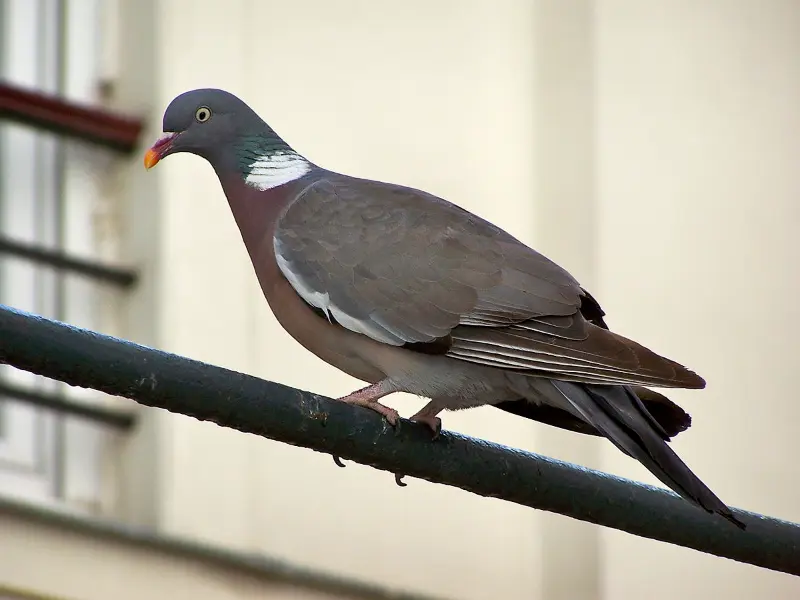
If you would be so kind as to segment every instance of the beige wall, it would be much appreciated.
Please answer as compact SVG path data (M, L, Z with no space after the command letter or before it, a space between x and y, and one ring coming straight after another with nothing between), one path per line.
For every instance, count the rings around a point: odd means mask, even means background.
M674 443L681 454L727 503L799 521L800 491L794 482L798 411L790 378L797 351L798 327L792 319L800 183L794 167L799 151L800 5L790 0L639 3L613 1L376 1L216 2L123 2L121 105L148 109L155 123L174 94L199 86L224 87L242 96L296 148L329 169L423 187L493 220L570 268L600 299L614 328L698 370L710 381L707 391L674 394L694 416L694 427ZM401 490L389 474L353 464L338 470L329 457L159 412L125 454L136 477L128 477L125 513L170 532L279 556L304 564L454 598L696 598L718 589L728 597L797 598L798 582L784 576L414 480ZM137 191L128 208L138 227L128 235L130 252L147 266L146 286L133 304L132 336L169 350L328 395L343 394L359 385L301 349L276 325L263 299L212 169L195 156L174 156L146 176L137 164L122 176ZM444 416L448 428L653 481L645 470L602 442L528 424L491 408ZM422 401L397 396L391 401L407 417Z
M165 544L159 546L143 542L138 535L127 537L116 533L109 527L80 527L81 519L73 520L67 517L37 515L35 510L14 508L11 503L2 500L0 508L0 597L4 600L121 600L205 598L216 600L341 600L366 596L324 591L313 586L290 583L278 576L265 575L270 569L235 568L223 561Z
M661 3L659 11L645 11L645 4L607 0L596 6L598 248L599 288L613 326L692 366L709 381L706 391L673 394L693 414L693 428L675 440L675 446L688 463L724 500L740 507L800 522L800 479L796 461L800 448L800 405L796 400L796 372L800 355L800 326L796 317L800 219L800 39L800 3L792 0L695 2L683 0ZM711 592L726 598L799 598L800 580L604 530L602 549L605 563L604 588L608 597L699 597ZM603 451L603 466L640 479L655 480L608 448ZM654 590L654 583L673 573L670 586Z

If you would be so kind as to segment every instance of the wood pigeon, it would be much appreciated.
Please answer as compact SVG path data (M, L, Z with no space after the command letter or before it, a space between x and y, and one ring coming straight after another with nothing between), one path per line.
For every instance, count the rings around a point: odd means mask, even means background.
M624 453L638 460L670 488L709 512L715 512L743 528L728 507L683 463L666 442L691 424L690 416L665 397L642 386L703 389L705 381L694 372L608 329L599 304L568 272L495 225L439 197L410 187L348 176L319 167L293 149L243 101L222 89L193 89L174 98L163 115L163 134L146 153L144 161L148 169L170 154L189 152L206 159L216 172L241 233L263 293L278 321L293 338L321 359L369 385L338 400L374 410L396 425L399 413L378 401L396 391L408 392L431 400L411 419L428 425L437 435L442 425L438 413L490 404L517 415L581 433L605 436Z

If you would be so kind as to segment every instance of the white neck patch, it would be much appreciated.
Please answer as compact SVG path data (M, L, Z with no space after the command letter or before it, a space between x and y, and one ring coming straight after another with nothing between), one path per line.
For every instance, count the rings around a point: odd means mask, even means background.
M311 168L310 163L297 153L288 151L262 155L250 165L250 171L245 180L246 184L259 190L264 191L298 179L307 173Z

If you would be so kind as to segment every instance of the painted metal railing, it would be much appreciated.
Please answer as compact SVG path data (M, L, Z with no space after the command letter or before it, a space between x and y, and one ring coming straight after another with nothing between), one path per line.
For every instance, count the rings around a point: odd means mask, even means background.
M134 400L144 405L164 409L260 436L334 455L393 473L457 487L470 492L552 512L769 569L800 575L800 525L736 508L733 513L747 525L744 531L713 515L708 514L669 491L530 453L445 431L434 441L425 427L403 420L395 430L374 412L258 378L81 329L0 306L0 362L76 386L87 387Z

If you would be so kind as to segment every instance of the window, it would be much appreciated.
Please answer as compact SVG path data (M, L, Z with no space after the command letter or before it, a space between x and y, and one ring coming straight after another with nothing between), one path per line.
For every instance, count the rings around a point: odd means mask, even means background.
M114 158L106 149L66 139L30 126L0 120L0 239L87 260L103 258L102 249L109 245L103 234L107 204L104 176ZM106 397L94 391L80 390L5 366L0 366L0 493L94 510L99 509L104 495L101 460L104 446L114 441L106 427L28 402L2 392L10 388L60 395L74 402L103 403ZM87 104L97 102L99 62L102 54L101 0L3 0L0 4L0 72L5 82ZM116 334L116 294L101 282L72 274L12 253L0 253L0 303L90 329Z

